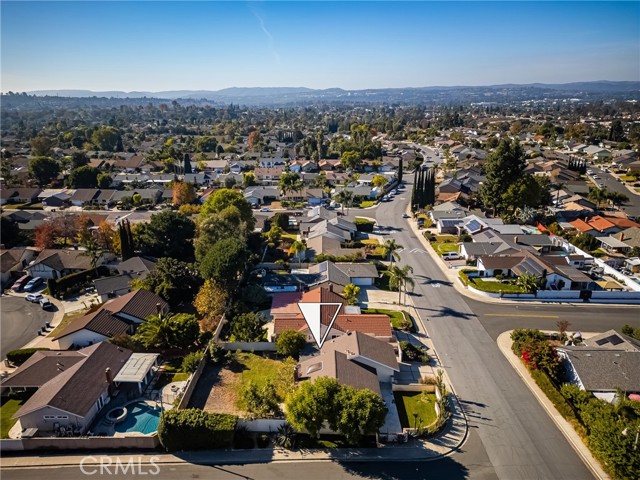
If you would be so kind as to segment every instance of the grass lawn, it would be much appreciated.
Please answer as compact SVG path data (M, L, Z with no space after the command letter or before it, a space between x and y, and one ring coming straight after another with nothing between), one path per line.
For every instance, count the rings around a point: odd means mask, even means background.
M185 381L189 378L191 374L189 373L184 372L180 372L174 374L171 380L171 382Z
M474 285L477 288L482 291L493 293L498 293L501 291L504 293L525 293L520 286L514 284L508 283L504 283L496 281L485 281L479 278L475 277L476 278L470 278L470 280Z
M432 247L433 247L438 254L442 256L444 254L450 252L458 252L458 245L454 243L431 242Z
M375 314L387 314L390 318L391 324L394 329L401 329L404 318L411 319L410 315L405 311L400 311L383 309L377 309L374 308L370 309L362 309L362 313ZM409 331L415 331L415 328L412 322ZM404 312L405 317L403 317L403 312Z
M369 239L364 239L360 241L362 244L369 245L379 245L379 241L377 239L373 238L367 238Z
M0 438L7 439L9 430L10 430L17 421L11 418L18 410L26 400L22 399L15 399L6 397L2 399L2 403L0 407Z
M48 337L56 337L71 321L88 313L90 310L83 310L75 312L69 314L65 314L63 318L56 328L50 333L49 333Z
M413 392L394 392L394 396L401 424L405 428L414 428L417 426L421 426L425 427L433 423L436 419L435 404L437 401L435 393Z
M375 205L376 202L374 201L364 201L360 203L360 208L367 208Z
M634 182L636 181L636 177L629 175L620 175L619 178L626 182Z
M246 410L240 397L240 393L245 385L251 382L261 386L269 381L275 385L279 403L285 400L286 395L294 389L294 369L296 362L293 360L288 361L276 360L251 353L242 352L234 355L234 360L228 368L233 372L237 374L231 387L235 389L238 409Z

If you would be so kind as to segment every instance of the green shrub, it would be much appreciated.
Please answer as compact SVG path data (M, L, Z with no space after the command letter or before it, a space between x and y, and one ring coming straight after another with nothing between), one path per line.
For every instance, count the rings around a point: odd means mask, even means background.
M548 376L543 371L530 369L530 374L540 389L545 393L547 397L554 405L563 418L572 424L572 425L581 437L585 438L587 434L585 427L580 421L570 403L562 395L553 384Z
M194 373L197 369L204 356L204 351L200 351L196 352L192 352L185 356L182 362L181 371L189 373Z
M30 358L36 351L51 350L48 348L28 348L24 349L20 349L11 351L7 353L7 358L12 364L16 365L20 365Z
M420 348L411 343L407 341L402 341L399 343L402 351L403 357L410 361L418 361L424 363L429 363L429 356L424 349L425 348Z
M522 354L522 346L529 340L545 340L546 336L540 331L536 329L517 329L512 331L510 337L512 341L512 351L520 358Z
M367 219L361 218L356 218L354 222L354 223L356 227L359 232L366 232L368 233L373 232L375 222Z
M231 447L237 422L237 417L233 415L204 412L198 408L180 410L174 409L163 413L158 429L158 437L161 444L167 451L192 450L204 449L225 448Z
M47 282L51 295L57 298L65 298L77 292L91 280L103 276L109 276L109 269L105 266L100 266L96 269L91 269L73 273L52 281Z
M306 338L303 333L292 330L285 330L279 334L276 340L276 350L278 354L288 357L298 358L302 350L306 344Z

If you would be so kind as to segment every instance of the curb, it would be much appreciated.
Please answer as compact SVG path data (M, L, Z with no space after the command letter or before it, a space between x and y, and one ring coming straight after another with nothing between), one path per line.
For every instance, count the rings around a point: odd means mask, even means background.
M611 480L611 478L602 468L570 424L560 415L551 402L544 393L531 378L527 373L525 368L513 353L510 347L511 344L510 335L513 330L509 330L500 334L496 341L499 349L523 381L552 420L568 442L594 476L601 480Z

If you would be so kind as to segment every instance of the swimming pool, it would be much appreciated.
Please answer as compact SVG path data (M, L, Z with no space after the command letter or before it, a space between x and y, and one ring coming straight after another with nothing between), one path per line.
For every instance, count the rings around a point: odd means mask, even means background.
M115 425L115 430L120 433L135 432L139 432L145 434L156 432L158 427L161 411L151 406L144 402L134 402L126 406L127 410L127 415L125 420Z

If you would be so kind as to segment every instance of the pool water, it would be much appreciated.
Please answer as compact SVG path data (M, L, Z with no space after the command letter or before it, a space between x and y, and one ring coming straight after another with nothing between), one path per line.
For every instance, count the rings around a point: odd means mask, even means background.
M115 425L115 430L120 433L135 432L146 434L157 432L161 411L154 408L143 402L137 402L127 405L128 414L125 420Z

